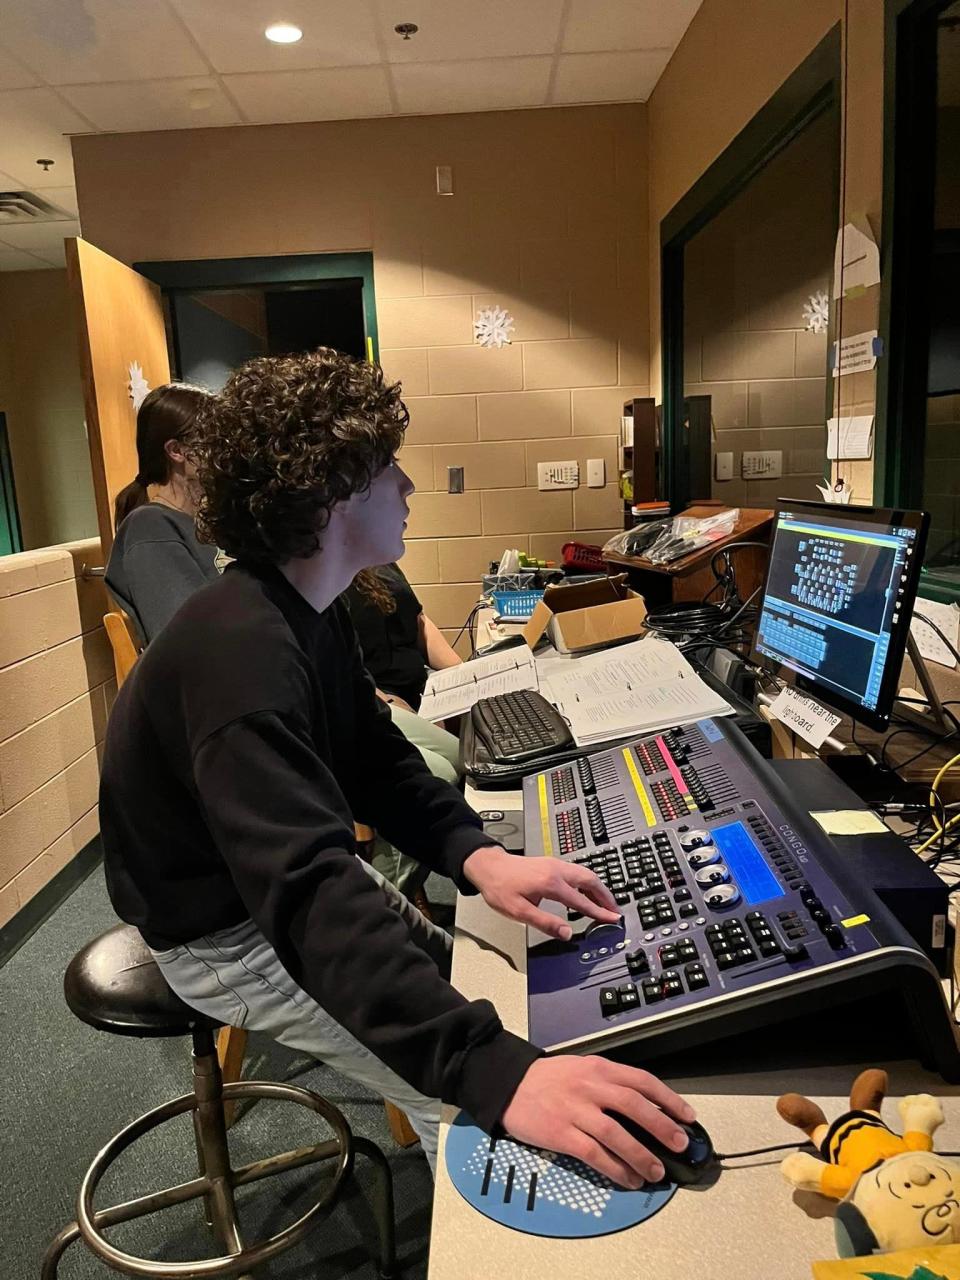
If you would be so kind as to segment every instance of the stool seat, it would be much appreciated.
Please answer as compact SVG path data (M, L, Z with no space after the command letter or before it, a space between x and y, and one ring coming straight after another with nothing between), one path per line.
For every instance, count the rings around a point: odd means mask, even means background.
M170 989L137 928L121 923L94 939L74 956L65 972L64 989L67 1005L79 1019L100 1030L114 1034L152 1038L186 1036L201 1027L213 1029L218 1024L188 1006Z

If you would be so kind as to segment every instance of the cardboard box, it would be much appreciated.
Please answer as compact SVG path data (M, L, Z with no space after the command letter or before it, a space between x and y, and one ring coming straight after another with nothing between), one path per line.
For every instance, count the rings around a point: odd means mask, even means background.
M644 630L646 610L643 598L627 586L627 575L622 574L577 585L548 586L542 601L538 603L523 633L524 638L532 649L545 633L560 653L569 654L597 648L615 641L637 638Z
M812 1263L814 1280L874 1280L879 1276L886 1280L960 1280L960 1244L925 1247L872 1256Z

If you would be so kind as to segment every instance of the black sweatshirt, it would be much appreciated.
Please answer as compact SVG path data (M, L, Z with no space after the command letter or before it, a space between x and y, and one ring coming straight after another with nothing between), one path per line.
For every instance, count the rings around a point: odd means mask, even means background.
M276 569L259 574L233 564L220 579L195 594L149 646L118 695L109 723L101 779L101 823L108 888L119 917L137 926L150 946L162 950L252 918L295 981L385 1064L423 1093L463 1107L486 1129L492 1129L538 1050L505 1030L488 1001L468 1002L443 979L355 856L353 818L373 825L392 844L472 891L461 870L469 854L489 843L478 819L456 790L430 774L420 755L395 727L363 667L355 634L342 603L318 614Z

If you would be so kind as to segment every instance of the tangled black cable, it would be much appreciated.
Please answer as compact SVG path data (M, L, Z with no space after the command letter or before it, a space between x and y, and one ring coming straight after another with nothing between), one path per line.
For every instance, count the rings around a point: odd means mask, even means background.
M710 565L716 581L700 602L685 602L655 607L649 610L646 623L648 629L675 643L682 651L691 648L729 648L742 647L750 641L745 627L753 612L753 602L762 589L758 587L744 602L740 597L733 560L730 553L736 550L753 547L767 549L767 543L755 541L744 541L730 544L713 555ZM720 591L720 601L710 599Z

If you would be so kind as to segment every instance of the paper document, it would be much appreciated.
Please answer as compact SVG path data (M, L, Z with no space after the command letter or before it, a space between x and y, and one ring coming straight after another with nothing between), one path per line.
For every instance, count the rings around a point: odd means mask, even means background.
M877 329L843 338L833 344L830 357L833 378L871 370L876 367L877 359L882 347Z
M916 601L910 627L910 633L923 658L930 660L951 668L956 668L956 660L948 647L932 628L918 618L916 614L922 614L939 628L956 649L960 643L960 610L956 603L946 604L918 597Z
M729 705L697 676L692 667L673 644L650 636L630 644L565 663L550 661L539 664L541 693L563 714L579 747L692 722L706 717L733 714Z
M434 722L463 714L482 698L521 689L537 689L539 681L532 651L525 645L520 645L441 671L432 673L428 678L419 712L420 717Z
M869 459L872 455L872 444L874 415L858 415L846 417L831 417L828 422L827 458L832 459Z

